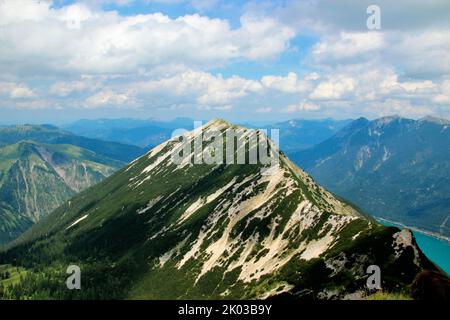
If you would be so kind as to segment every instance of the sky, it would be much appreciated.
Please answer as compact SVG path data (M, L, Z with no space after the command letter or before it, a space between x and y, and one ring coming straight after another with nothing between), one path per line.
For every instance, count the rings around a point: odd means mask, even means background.
M433 116L450 118L450 0L370 0L229 1L215 0L35 0L0 0L0 124L19 123L66 123L84 118L146 118L169 119L182 116L199 119L223 118L233 121L259 121L297 119L348 118L366 117L370 119L392 115L414 118ZM379 17L367 9L374 4L379 8ZM375 30L368 21L380 23Z

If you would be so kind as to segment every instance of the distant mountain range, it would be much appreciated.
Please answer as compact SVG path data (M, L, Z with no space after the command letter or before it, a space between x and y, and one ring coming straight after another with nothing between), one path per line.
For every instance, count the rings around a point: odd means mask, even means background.
M332 299L365 297L372 292L366 287L368 265L378 265L382 271L382 286L385 292L409 293L409 285L423 269L437 270L418 248L410 231L382 226L347 203L337 198L314 182L310 176L296 166L281 152L278 165L250 164L192 164L192 160L221 153L208 140L203 143L203 149L177 163L170 158L184 146L177 137L163 143L115 174L88 190L77 195L33 227L0 254L0 261L7 263L14 261L16 268L25 272L26 276L13 290L3 289L3 298L112 299L227 299L258 298ZM218 120L207 123L202 129L185 134L183 139L190 145L201 134L234 130L244 134L238 141L242 143L256 139L261 143L268 140L260 131L253 131ZM61 282L68 262L82 267L83 290L69 291ZM269 142L271 150L277 149Z
M169 121L129 119L112 119L80 120L71 124L64 126L65 129L76 134L92 138L136 145L144 148L149 149L171 138L172 132L177 129L193 130L195 120L187 118L176 118ZM280 145L286 153L302 150L312 146L330 137L346 125L352 120L335 120L331 119L315 120L298 120L294 119L292 120L270 124L262 125L254 123L244 123L245 127L256 129L279 129L280 137Z
M353 120L335 120L331 119L315 120L293 120L276 123L267 127L270 129L279 129L280 135L280 146L286 154L290 154L294 152L309 148L329 138L352 121Z
M14 239L33 224L48 214L75 194L100 181L125 165L129 161L141 155L144 151L138 147L103 141L77 136L52 126L36 126L26 125L5 127L0 129L0 244Z
M186 118L178 118L168 121L129 119L110 119L80 120L62 127L75 134L92 138L138 146L142 148L149 149L170 138L173 131L179 128L183 128L187 130L192 130L194 125L194 120Z
M448 120L427 117L419 120L414 120L397 117L386 117L370 121L364 118L356 120L325 141L309 149L290 155L294 162L306 170L321 184L336 194L351 201L370 214L392 220L449 237L450 233L450 124Z

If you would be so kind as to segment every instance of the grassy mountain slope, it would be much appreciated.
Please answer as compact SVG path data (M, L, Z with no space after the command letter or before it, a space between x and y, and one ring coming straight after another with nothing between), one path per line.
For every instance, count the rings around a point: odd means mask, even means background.
M434 267L421 252L409 231L383 227L326 191L281 152L279 166L256 164L191 164L188 160L176 164L171 157L181 146L179 140L175 138L164 143L97 185L77 195L33 227L0 254L0 261L29 272L22 282L4 290L3 296L8 298L84 298L178 299L182 298L219 299L283 297L307 299L327 299L365 295L366 267L376 263L383 271L383 287L387 292L407 290L407 286L422 269ZM233 126L223 121L217 120L183 136L190 143L203 132L237 130L244 134L239 141L255 139L266 142L266 137L259 132ZM66 268L70 263L81 266L83 282L81 291L70 291L65 288ZM203 152L193 154L196 158L220 154L219 149L212 148L211 141L205 141Z
M27 141L23 141L18 143L5 146L0 148L0 243L4 243L16 237L41 218L52 211L65 201L75 194L100 181L124 165L124 163L98 155L91 151L71 145L51 145Z
M429 118L418 120L412 120L395 117L389 117L370 121L363 119L357 120L326 141L310 149L291 155L294 162L306 170L320 183L333 192L351 201L370 213L409 225L450 236L450 130L448 121Z

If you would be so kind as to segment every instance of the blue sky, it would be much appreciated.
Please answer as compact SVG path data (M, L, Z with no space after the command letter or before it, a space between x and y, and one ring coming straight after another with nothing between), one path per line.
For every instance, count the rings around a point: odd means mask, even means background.
M108 118L127 117L167 119L182 116L203 119L222 117L230 120L249 121L285 120L295 118L354 118L362 116L373 118L395 114L411 118L427 116L450 117L450 3L445 0L433 0L426 3L420 0L392 1L339 0L259 1L187 0L54 0L0 0L0 123L46 122L62 123L84 118ZM373 3L380 8L381 29L369 31L366 22L370 15L366 10Z

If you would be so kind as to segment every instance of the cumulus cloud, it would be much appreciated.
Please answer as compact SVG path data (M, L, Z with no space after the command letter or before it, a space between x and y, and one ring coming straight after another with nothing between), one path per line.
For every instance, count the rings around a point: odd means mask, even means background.
M49 100L41 98L36 98L32 99L16 99L12 101L10 100L0 100L0 109L8 110L12 109L25 111L34 110L46 110L50 109L55 110L62 110L61 106L60 106Z
M101 82L87 79L81 79L83 80L69 81L59 81L55 83L50 86L49 91L51 94L56 95L61 97L65 97L73 93L88 91L94 91L101 87Z
M418 118L426 116L431 114L432 112L431 108L428 106L420 104L413 104L407 100L392 99L390 98L383 101L377 101L367 105L364 111L369 117L376 117L396 115L405 117L410 118Z
M90 97L86 100L86 106L96 108L94 107L111 106L120 106L126 103L130 106L132 105L130 98L127 94L123 93L117 93L109 91L101 91Z
M210 105L202 105L198 106L199 111L200 110L207 111L213 110L220 111L229 111L235 108L234 107L234 106L229 104L227 105L212 106Z
M311 86L310 80L311 81L317 80L320 76L316 73L307 74L304 79L300 80L295 72L289 72L286 77L274 76L270 75L262 77L261 81L264 86L268 88L285 92L290 93L295 93L304 92L308 90Z
M389 40L390 46L382 52L383 57L392 64L409 76L418 78L447 76L450 72L450 25L446 28L434 29L429 29L418 32L410 33L405 32L401 33L393 33L389 35Z
M310 98L319 100L322 99L326 100L327 99L339 99L348 93L354 90L356 85L355 80L351 77L344 76L342 77L337 77L330 79L326 81L320 82L310 95Z
M219 104L223 105L227 104L231 101L242 97L250 93L255 93L260 92L263 88L259 81L246 79L236 76L225 78L220 75L215 75L205 72L191 70L180 73L173 76L134 84L132 89L138 94L143 95L156 93L161 94L180 96L186 99L193 98L199 105Z
M450 80L446 80L445 82L444 80L440 86L438 93L433 97L433 102L440 105L445 105L450 108Z
M355 33L342 32L338 35L326 36L313 47L312 52L312 56L315 61L322 64L344 63L348 63L352 64L359 61L365 61L376 60L380 64L389 64L395 66L406 75L413 77L423 77L447 75L450 71L450 28L448 29L431 29L413 33L407 32L375 32L371 31Z
M302 101L301 103L295 104L290 105L284 110L289 113L293 113L301 111L317 111L321 109L320 105L318 105L318 104L306 101Z
M30 98L35 97L35 95L33 91L25 85L12 82L0 82L0 96L5 95L11 99L15 99Z
M352 58L359 55L379 50L386 45L383 33L379 32L360 32L356 33L342 32L336 37L322 40L313 47L313 54L316 59L321 61L333 59L343 59Z
M32 109L45 108L76 108L117 109L186 111L187 115L196 112L226 112L240 116L285 117L292 113L334 117L377 116L393 114L419 116L441 112L450 116L450 13L448 1L432 0L426 4L427 14L422 14L425 7L422 1L412 0L406 9L396 2L381 0L382 30L369 32L366 27L366 9L370 2L364 0L346 7L350 0L338 3L322 0L275 2L250 2L237 10L241 16L232 22L222 17L226 14L215 14L215 19L204 14L225 3L218 0L137 0L142 5L157 1L166 1L192 12L194 8L203 14L169 15L157 12L125 15L119 12L126 6L134 6L134 0L109 0L79 1L69 5L53 5L52 1L0 0L0 107ZM416 17L407 27L406 22L408 17ZM116 12L106 8L120 8ZM393 18L401 10L404 14Z
M0 62L3 72L17 73L38 72L46 73L77 72L85 74L119 74L136 72L142 69L148 69L161 64L178 63L201 67L219 65L234 59L262 60L271 58L283 52L289 46L289 40L296 34L293 30L272 18L257 18L250 16L243 16L239 28L232 28L226 20L210 18L196 14L182 16L173 19L160 13L146 14L131 16L120 16L116 11L101 11L79 3L54 9L49 1L0 1L0 24L2 31L0 35Z
M430 80L418 81L408 81L400 82L397 75L392 72L385 74L384 78L379 85L380 92L384 94L414 94L418 95L435 91L437 85Z
M419 29L441 27L448 24L450 20L450 2L446 0L431 0L427 1L419 0L398 1L386 0L361 0L357 1L351 0L330 1L326 0L291 0L279 2L266 2L262 5L255 1L246 8L252 12L256 11L263 15L271 14L276 16L286 23L294 27L299 31L326 34L343 31L356 32L366 31L366 21L368 17L366 10L369 5L376 4L381 8L381 26L384 31L410 31L414 32Z

